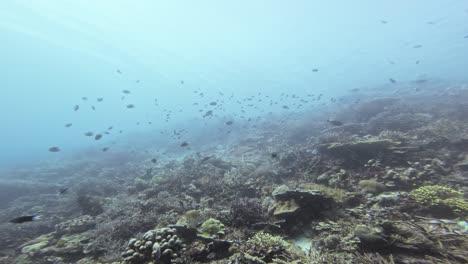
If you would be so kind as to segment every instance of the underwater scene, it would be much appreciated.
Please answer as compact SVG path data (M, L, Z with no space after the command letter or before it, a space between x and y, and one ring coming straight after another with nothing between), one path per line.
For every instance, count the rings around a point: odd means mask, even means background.
M7 0L0 2L0 127L0 264L178 264L189 263L234 264L355 264L391 264L468 263L468 1L462 0L362 0L358 1L278 0L196 1L106 0Z

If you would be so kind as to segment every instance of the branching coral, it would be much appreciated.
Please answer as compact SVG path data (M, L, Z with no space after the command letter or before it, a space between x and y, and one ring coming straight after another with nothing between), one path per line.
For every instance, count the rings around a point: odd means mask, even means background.
M294 263L293 261L301 260L305 260L306 257L303 251L292 244L286 241L279 236L275 236L264 232L260 232L256 234L245 243L244 248L247 254L251 256L257 257L266 263L282 263L275 260L285 261L288 263Z

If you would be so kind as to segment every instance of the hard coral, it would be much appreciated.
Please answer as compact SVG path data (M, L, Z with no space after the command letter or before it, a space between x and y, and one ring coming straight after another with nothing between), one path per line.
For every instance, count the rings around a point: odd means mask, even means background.
M277 260L281 260L290 263L297 260L304 260L305 256L304 252L299 249L279 236L270 235L269 233L259 232L247 241L244 246L245 251L248 255L259 258L266 263L278 263Z
M237 227L248 226L263 221L265 217L264 216L261 203L258 200L254 199L245 198L241 198L234 201L231 206L230 213L230 217L232 225Z
M436 185L431 186L423 186L416 189L410 192L410 195L419 203L431 207L435 207L449 209L454 213L464 215L468 213L468 203L463 199L463 195L462 193L451 188L446 186Z

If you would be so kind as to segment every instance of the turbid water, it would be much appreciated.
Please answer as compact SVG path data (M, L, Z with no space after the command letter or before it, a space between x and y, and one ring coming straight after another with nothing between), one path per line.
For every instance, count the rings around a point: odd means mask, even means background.
M316 1L208 1L136 2L106 1L12 1L0 4L1 60L0 149L0 263L415 263L467 263L467 232L468 106L468 4L463 1Z

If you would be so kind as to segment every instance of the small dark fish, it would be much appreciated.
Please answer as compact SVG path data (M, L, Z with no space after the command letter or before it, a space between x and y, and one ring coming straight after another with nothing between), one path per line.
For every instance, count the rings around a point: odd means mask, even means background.
M62 150L58 147L51 147L50 149L49 147L49 152L59 152Z
M66 193L68 190L68 188L66 187L61 187L57 192L58 195L62 195Z
M105 131L104 134L109 135L111 134L107 131Z
M113 126L110 126L110 128L109 126L107 130L112 130L113 128Z
M152 160L151 158L151 162L155 164L157 163L157 159L155 158L153 158Z
M130 109L136 107L132 104L128 104L126 107Z
M109 148L108 147L104 147L103 149L102 147L102 152L105 152L109 150Z
M93 106L91 107L94 112L96 110L95 106Z
M463 38L468 39L468 35L467 35Z
M64 125L66 126L64 127L68 127L67 128L72 126L72 123L68 123Z
M418 79L413 81L412 82L412 83L419 84L427 83L429 81L426 79Z
M212 157L208 156L205 156L207 157L202 158L201 162L203 162L207 161Z
M361 90L358 88L354 88L349 91L353 92L357 92Z
M227 125L232 125L233 123L233 121L228 121L224 124Z
M82 97L82 100L86 101L88 98L86 97Z
M278 154L277 153L273 153L270 155L272 159L273 157L274 159L278 158Z
M210 105L213 106L217 105L217 102L210 102Z
M140 83L140 80L136 80L136 83Z
M122 72L118 69L115 71L119 74L122 74Z
M419 45L414 45L413 48L419 48L424 47L422 45L418 44Z
M389 81L394 84L397 82L395 79L391 78L389 78Z
M101 134L97 134L94 139L96 140L100 140L102 137L102 135Z
M312 72L316 72L320 71L316 68L312 69Z
M336 120L327 120L327 122L328 122L335 126L341 126L344 124L340 121Z
M387 24L388 22L389 21L383 20L379 21L383 24Z
M203 116L204 118L208 116L212 116L213 112L214 111L210 110L206 112Z
M185 83L184 80L181 80L180 83L183 84Z
M97 102L102 102L103 100L103 98L97 98Z
M420 62L418 59L415 63L415 64L419 64Z
M285 109L289 109L290 108L286 105L282 105L284 106L281 108Z
M15 218L9 221L11 223L19 224L27 222L35 221L40 219L42 217L34 215L33 215L31 216L23 216Z
M179 145L182 147L186 147L189 146L189 143L187 142L183 142Z
M89 137L93 136L94 133L92 132L87 132L85 133L84 134L84 135Z
M128 90L123 90L121 91L125 94L129 94L132 93Z
M74 111L78 111L79 109L79 105L75 105L74 107Z

